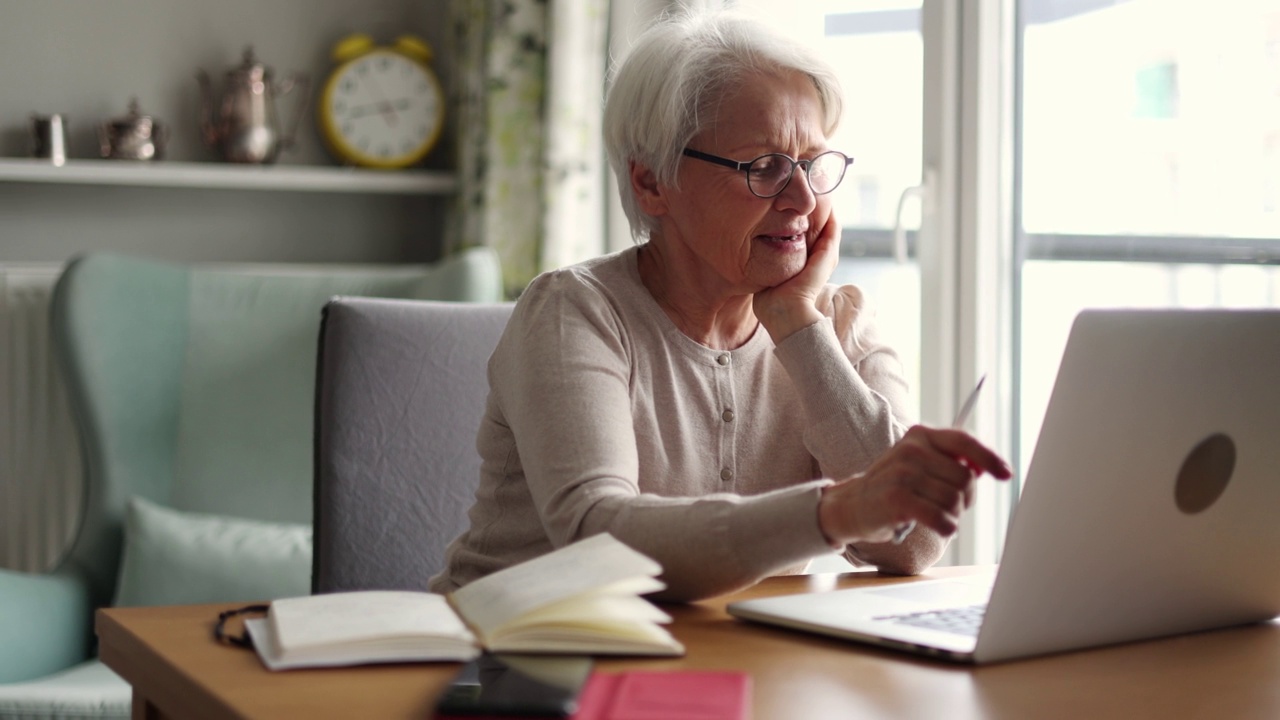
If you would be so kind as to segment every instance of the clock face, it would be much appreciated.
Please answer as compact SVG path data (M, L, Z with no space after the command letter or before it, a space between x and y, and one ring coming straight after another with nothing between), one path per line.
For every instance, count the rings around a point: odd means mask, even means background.
M345 64L336 70L326 87L320 110L326 134L334 150L346 160L375 167L404 167L422 159L436 142L443 122L443 95L434 74L424 65L406 56L387 50L376 50Z

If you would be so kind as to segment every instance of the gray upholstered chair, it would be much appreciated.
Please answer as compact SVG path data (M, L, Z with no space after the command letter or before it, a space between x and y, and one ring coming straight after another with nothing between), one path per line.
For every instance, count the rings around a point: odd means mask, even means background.
M488 391L487 362L510 316L511 304L471 304L340 298L326 305L321 334L317 381L315 451L313 593L361 589L425 589L427 580L442 568L445 546L467 527L467 515L479 478L480 462L475 441Z
M55 286L51 324L81 440L85 476L80 523L64 559L52 573L42 575L0 571L0 717L129 717L130 687L93 657L92 609L109 604L142 605L262 599L309 592L312 555L313 416L317 341L323 305L332 297L353 295L500 302L500 269L493 251L476 247L432 265L279 267L171 263L112 254L91 254L71 261Z

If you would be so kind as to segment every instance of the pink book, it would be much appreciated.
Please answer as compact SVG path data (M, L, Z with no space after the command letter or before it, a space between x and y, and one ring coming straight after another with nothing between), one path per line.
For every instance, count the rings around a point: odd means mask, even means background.
M730 671L633 671L616 674L595 673L584 689L578 712L573 715L573 720L749 720L751 680L747 673Z

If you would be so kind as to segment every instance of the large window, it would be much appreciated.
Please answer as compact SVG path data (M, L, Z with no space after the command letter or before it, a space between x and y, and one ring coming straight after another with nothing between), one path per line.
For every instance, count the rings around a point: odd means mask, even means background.
M1024 471L1029 464L1070 324L1083 307L1152 306L1280 306L1280 5L1273 0L834 0L807 3L737 0L737 5L819 46L841 73L849 103L837 146L859 159L836 200L845 235L838 281L862 283L879 306L882 321L916 376L924 420L941 422L978 370L997 373L979 430ZM978 562L997 560L1012 493L964 530L955 561Z
M1026 471L1071 322L1086 307L1280 307L1280 5L1272 0L829 0L798 3L739 0L735 4L820 47L840 71L849 102L845 123L834 143L858 159L835 205L845 228L839 279L865 285L916 378L923 420L941 423L978 372L995 372L994 394L980 410L978 432ZM963 530L954 561L996 561L1018 481Z
M931 262L921 253L944 234L935 224L942 192L936 179L940 156L953 144L946 137L950 124L929 121L946 115L947 89L941 80L943 24L937 18L952 6L933 0L838 0L784 4L768 0L737 0L737 6L822 51L840 77L846 103L842 124L829 145L856 158L833 200L836 216L843 226L840 264L832 280L862 286L875 312L881 334L901 355L916 404L913 415L933 424L953 412L945 397L952 389L937 380L954 372L953 352L943 350L932 328L944 323L952 334L955 325L945 320L955 305L949 284L932 281L946 273L942 262ZM836 563L816 563L817 570L839 568Z
M1029 460L1071 321L1084 307L1221 307L1280 306L1280 48L1280 5L1271 0L1021 0L1019 7L1019 224L1017 229L1020 389L1018 441L1023 468Z
M1008 443L1000 425L1010 416L998 406L1012 375L999 359L1002 337L995 319L1009 313L996 307L1003 296L996 283L971 269L997 264L986 261L999 234L978 231L990 222L990 212L978 204L999 194L980 190L996 178L982 162L965 163L961 154L984 148L987 141L961 142L984 127L966 116L979 117L979 105L962 106L961 87L981 83L980 61L960 38L967 32L981 37L982 17L962 18L961 4L952 0L835 0L787 4L761 0L738 0L737 4L820 49L840 74L846 97L845 119L832 143L858 159L836 198L835 210L844 227L841 263L834 280L862 285L874 306L882 333L899 350L914 388L918 419L932 425L948 425L979 374L992 375L969 428L1003 451ZM990 562L997 557L1009 496L985 482L945 562ZM1001 155L994 147L978 154L993 157ZM979 298L974 288L993 290Z

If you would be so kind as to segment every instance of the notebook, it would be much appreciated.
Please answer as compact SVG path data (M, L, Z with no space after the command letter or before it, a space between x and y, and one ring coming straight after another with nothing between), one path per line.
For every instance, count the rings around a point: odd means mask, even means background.
M1086 310L1073 323L998 568L984 577L917 581L913 583L741 601L728 605L728 613L743 619L896 648L962 662L987 663L1263 621L1280 614L1280 408L1280 310ZM975 608L981 621L975 635L935 628L940 608Z

